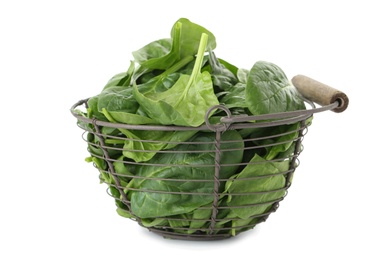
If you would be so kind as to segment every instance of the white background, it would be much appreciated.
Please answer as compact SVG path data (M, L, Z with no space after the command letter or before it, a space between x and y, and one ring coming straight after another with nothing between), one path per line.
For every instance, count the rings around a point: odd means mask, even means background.
M389 190L390 176L388 150L390 146L389 131L385 125L389 120L389 102L390 18L386 1L213 1L176 1L172 0L158 1L1 1L0 8L0 49L1 117L0 125L1 168L0 259L170 259L235 259L246 256L259 259L389 259ZM133 221L119 217L116 213L114 202L105 192L105 186L99 184L97 171L91 165L84 162L87 152L75 119L68 110L78 100L97 94L110 77L127 69L133 51L156 39L169 37L171 26L179 17L185 17L209 29L217 38L216 55L240 67L249 69L257 60L265 60L278 64L290 78L297 74L304 74L346 92L350 99L350 107L343 113L326 112L316 115L313 124L304 140L305 149L300 158L301 164L296 172L293 185L278 211L257 227L232 239L214 242L196 242L168 240L151 233Z

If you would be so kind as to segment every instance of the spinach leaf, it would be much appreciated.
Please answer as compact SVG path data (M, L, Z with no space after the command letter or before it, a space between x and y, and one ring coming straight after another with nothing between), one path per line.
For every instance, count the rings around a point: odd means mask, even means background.
M152 227L165 226L169 225L169 223L167 219L161 218L143 218L142 217L141 222L144 227Z
M137 63L146 68L155 69L164 69L168 68L178 60L180 59L180 49L181 23L176 23L172 30L172 39L163 39L152 42L145 46L139 50L132 53L134 58Z
M265 152L264 159L269 160L275 159L279 154L284 152L289 151L290 147L294 144L299 135L300 123L298 123L287 125L282 125L274 127L269 128L265 128L251 135L251 138L255 139L255 143L260 146L264 146ZM262 138L265 136L270 138ZM290 154L286 155L290 157Z
M305 109L305 105L301 96L294 86L290 83L283 71L276 65L272 63L261 61L257 61L249 73L246 90L246 98L248 109L253 115L257 115L290 111Z
M238 79L238 71L239 69L234 65L221 58L218 58L218 60L220 63L222 65L227 69L233 73L233 75L235 75ZM238 80L240 80L239 78Z
M189 219L193 220L190 222L189 229L187 233L191 234L202 228L208 227L208 226L210 222L209 220L212 214L212 203L206 205L202 208L203 207L198 208L189 214Z
M165 150L176 146L179 142L183 142L187 140L198 131L144 131L138 130L130 132L131 131L125 132L127 139L123 148L124 149L123 154L128 158L130 158L137 162L143 162L148 161L161 150Z
M122 123L136 125L151 124L155 124L158 122L152 119L151 119L143 112L135 98L133 94L133 88L131 87L113 86L102 91L99 95L95 97L94 103L90 102L89 103L95 105L91 108L92 114L99 116L100 120L107 121L107 113L103 113L103 110L109 112L112 123L113 121Z
M228 89L222 92L220 92L218 98L219 98L219 102L224 105L228 108L232 110L232 114L245 114L247 113L242 111L247 108L246 95L246 88L247 78L249 73L250 72L244 69L237 69L237 77L238 81L235 85ZM238 110L237 112L234 110Z
M148 117L147 115L139 105L133 94L133 86L108 86L96 97L97 101L97 106L91 102L93 106L94 113L105 119L102 115L103 108L110 113L110 117L117 122L129 124L157 124L158 121ZM162 73L154 77L144 84L140 85L139 89L146 93L151 92L162 92L168 90L176 82L180 75L176 71L187 65L187 64L193 60L193 57L189 56L182 59Z
M219 104L218 100L214 93L211 77L208 72L201 73L201 66L208 38L207 34L202 34L195 64L191 76L182 74L175 84L171 88L164 92L157 92L141 93L137 86L134 84L134 95L136 99L145 112L153 119L164 125L198 126L204 123L204 117L208 109L212 106Z
M213 50L216 46L216 41L214 35L206 29L184 18L180 18L173 26L171 30L171 38L162 39L152 42L138 50L132 53L135 61L145 68L154 69L160 69L164 70L182 58L189 56L193 56L196 54L200 44L200 39L202 34L207 34L209 37L207 48Z
M286 178L282 173L289 169L289 161L275 162L267 161L256 154L247 166L243 170L228 181L225 191L228 195L227 205L231 207L232 214L242 219L247 219L255 215L263 214L270 209L275 200L282 198L285 194L285 190L281 188L285 187ZM261 194L251 194L251 192L261 192ZM244 179L256 177L249 181ZM237 195L241 193L244 195Z
M187 143L178 145L171 150L175 153L158 153L145 165L136 166L136 174L138 177L133 179L129 184L129 188L137 190L129 192L134 214L141 218L150 218L189 213L204 205L211 203L213 199L215 154L214 149L214 143L215 133L208 133L200 132L189 140L193 144ZM231 131L226 131L221 137L222 141L226 141L221 144L221 164L230 164L221 167L220 174L222 178L229 178L236 170L238 166L229 166L241 162L242 158L243 145L242 138L236 130Z
M135 113L131 113L124 111L111 111L109 112L111 116L116 122L128 124L133 125L144 125L149 124L153 125L159 123L155 120L151 119L144 114L143 114L142 110L138 109Z
M118 86L113 86L102 91L98 98L98 111L101 112L103 108L109 111L119 111L131 113L135 114L139 106L138 103L133 96L133 92L132 88L128 87Z
M88 99L87 104L87 117L90 118L95 118L102 121L107 121L105 117L98 109L98 104L99 94Z
M135 71L135 65L134 61L131 61L128 69L127 72L123 72L116 75L111 78L106 84L103 89L104 90L113 86L129 86L131 81L131 77L132 77Z
M238 81L244 84L247 84L247 80L249 75L249 70L245 69L241 69L243 68L237 70L237 75Z
M125 111L131 113L135 113L139 106L132 94L132 89L130 86L131 79L135 70L135 64L132 60L127 72L118 74L111 78L105 86L102 91L97 97L97 110L100 114L103 108L109 111ZM93 108L96 109L96 107Z
M180 77L183 67L185 67L189 64L194 60L194 56L187 56L180 60L176 63L167 69L163 72L157 75L152 77L148 80L140 84L135 82L134 85L138 90L144 94L151 93L158 93L166 91L172 87ZM179 72L176 71L181 71Z
M209 61L212 71L212 73L213 85L220 88L220 89L225 90L231 89L238 81L236 76L228 69L222 64L221 64L213 51L209 51Z
M183 74L191 75L193 71L195 64L196 60L194 58L194 60L190 62L185 66L183 66L183 68L177 71L180 73ZM208 66L206 64L208 63L209 57L210 56L206 55L203 58L203 60L200 66L201 68L201 72L208 71L210 74L211 72L211 70L208 70L204 69Z
M224 94L220 99L220 103L224 105L228 108L230 109L235 108L245 108L247 107L246 96L246 85L240 82L237 83L237 84L233 86L230 90L223 93Z
M182 27L180 43L180 57L182 58L187 56L191 56L195 55L200 47L201 43L200 39L201 39L203 34L206 34L208 37L207 45L205 49L208 50L214 50L216 47L216 39L214 35L210 31L199 25L192 22L188 19L184 18L180 18L175 24L179 23L182 24ZM171 37L174 35L175 25L174 25L171 31Z
M184 142L196 133L198 131L153 131L131 130L120 128L117 129L127 138L124 140L123 151L123 155L137 162L141 162L148 161L159 151L165 149L169 149L175 146L180 142ZM111 113L104 109L103 108L103 113L110 122L116 123L115 119L112 117Z

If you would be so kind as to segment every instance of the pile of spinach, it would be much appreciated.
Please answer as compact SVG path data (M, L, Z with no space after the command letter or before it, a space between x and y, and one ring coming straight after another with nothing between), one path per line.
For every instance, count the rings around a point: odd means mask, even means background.
M185 234L208 233L211 222L216 157L214 132L195 128L205 124L205 115L210 107L222 104L230 110L233 115L256 115L305 109L304 101L279 67L268 62L258 60L250 70L240 69L215 55L216 39L210 31L182 17L172 27L170 38L156 40L133 52L133 58L127 70L112 77L99 94L89 98L87 112L80 112L83 116L109 122L133 125L169 125L195 127L185 131L132 130L122 128L100 127L100 135L95 133L94 125L79 120L79 125L88 131L87 139L90 156L86 159L99 169L101 182L108 184L110 192L115 199L118 215L138 220L143 226L163 229ZM283 198L293 154L298 137L300 123L283 126L224 131L221 135L218 205L214 232L233 235L252 227L273 210L273 205ZM209 118L210 122L218 122L222 111L215 111ZM107 162L108 155L112 164L111 170ZM107 154L100 147L103 141Z

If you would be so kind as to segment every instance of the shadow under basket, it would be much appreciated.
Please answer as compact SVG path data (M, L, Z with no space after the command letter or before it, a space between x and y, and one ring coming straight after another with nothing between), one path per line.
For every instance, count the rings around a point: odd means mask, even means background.
M77 125L85 131L82 136L87 145L90 156L86 160L92 163L97 168L101 182L107 184L107 192L115 201L119 215L136 221L143 227L166 238L189 240L217 240L229 238L251 229L260 223L266 221L270 214L276 211L291 185L294 173L299 164L298 157L303 149L302 141L313 118L313 114L329 110L340 112L344 111L349 103L346 95L312 79L300 75L293 78L292 82L306 99L306 103L311 109L255 116L233 115L230 110L222 105L211 107L205 115L205 124L197 127L150 125L135 125L108 122L88 117L86 111L88 99L81 100L71 107L71 112L77 119ZM314 102L322 106L315 107Z

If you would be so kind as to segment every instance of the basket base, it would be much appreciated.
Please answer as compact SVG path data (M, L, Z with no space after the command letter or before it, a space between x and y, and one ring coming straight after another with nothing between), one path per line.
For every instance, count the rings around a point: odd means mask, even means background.
M203 234L185 234L175 233L155 228L148 228L149 231L156 234L161 236L166 239L184 240L195 241L209 241L222 240L230 238L235 237L228 234L215 234L211 235Z
M170 229L164 229L152 227L146 227L139 223L140 227L147 228L151 232L161 236L167 239L183 240L200 241L207 241L224 240L230 238L236 238L239 234L248 232L254 228L259 224L266 221L271 213L277 210L278 204L276 204L274 210L261 218L257 223L247 226L246 229L236 232L235 235L229 234L207 234L202 232L190 234L187 234L174 232Z

